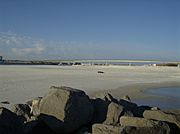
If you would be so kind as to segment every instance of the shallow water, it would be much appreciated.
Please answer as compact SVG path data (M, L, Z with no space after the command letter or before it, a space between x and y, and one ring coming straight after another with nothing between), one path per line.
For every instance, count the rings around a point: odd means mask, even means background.
M180 98L180 88L175 87L177 88L173 87L169 87L167 88L162 88L154 89L150 89L146 92L151 93L157 95L171 97L175 97Z
M175 109L180 108L180 88L170 87L166 88L150 89L145 92L151 94L152 94L160 96L161 97L149 99L137 100L133 101L135 102L139 105L145 105L156 106L161 108L170 109Z

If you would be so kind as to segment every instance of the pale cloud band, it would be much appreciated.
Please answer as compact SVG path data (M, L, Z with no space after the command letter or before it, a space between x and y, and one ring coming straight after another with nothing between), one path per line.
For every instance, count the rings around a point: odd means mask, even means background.
M35 40L30 37L18 35L13 33L9 33L9 32L7 33L0 33L0 55L4 56L4 57L16 59L21 59L31 57L39 57L45 50L44 42L41 40Z
M38 55L43 53L44 49L45 51L43 44L40 42L36 44L35 43L34 47L24 48L13 48L11 49L14 54L17 55L22 55L20 56L31 54L38 54Z
M139 45L137 45L133 43L131 44L125 42L113 44L113 43L108 44L108 43L104 44L100 43L87 42L83 43L84 42L68 41L45 41L41 39L34 39L30 37L19 35L12 33L0 33L0 53L4 58L11 59L35 60L42 59L63 59L61 60L68 59L119 59L117 58L126 59L158 59L156 58L163 59L167 59L169 58L174 59L178 59L179 55L180 54L178 48L174 53L174 49L170 50L159 49L157 48L151 47L151 45L147 45L143 47L141 47L145 44ZM144 50L149 50L147 51Z

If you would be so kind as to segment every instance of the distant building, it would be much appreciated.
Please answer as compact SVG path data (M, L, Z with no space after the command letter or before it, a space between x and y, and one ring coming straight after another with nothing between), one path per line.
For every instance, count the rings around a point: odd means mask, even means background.
M2 55L1 57L0 55L0 61L4 60L3 59Z

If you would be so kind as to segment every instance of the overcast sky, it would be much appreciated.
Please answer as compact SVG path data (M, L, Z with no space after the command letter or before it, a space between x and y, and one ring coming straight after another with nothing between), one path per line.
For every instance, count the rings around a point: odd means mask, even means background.
M35 59L145 59L149 60L153 59L160 60L180 60L180 0L0 0L0 55L4 56L7 59L24 59L28 60Z

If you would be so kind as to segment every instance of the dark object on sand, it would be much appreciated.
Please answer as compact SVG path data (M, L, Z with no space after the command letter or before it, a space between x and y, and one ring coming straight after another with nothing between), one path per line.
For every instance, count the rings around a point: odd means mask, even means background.
M10 104L10 102L8 101L4 101L0 102L0 103L5 104Z
M97 73L101 73L101 74L105 72L102 71L98 71Z

